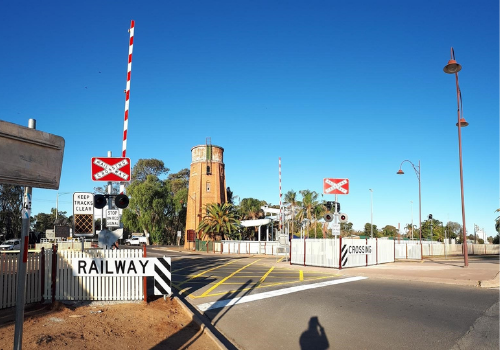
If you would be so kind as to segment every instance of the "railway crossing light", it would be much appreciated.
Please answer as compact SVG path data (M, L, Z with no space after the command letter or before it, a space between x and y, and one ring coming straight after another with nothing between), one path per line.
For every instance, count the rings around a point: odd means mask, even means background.
M96 195L94 195L94 207L98 209L100 209L104 208L107 204L107 200L105 196L106 195L102 195L98 194Z
M348 222L348 215L343 213L341 213L340 216L340 221L341 223L345 223Z
M324 220L327 222L331 222L333 220L333 216L334 217L332 213L326 213L324 216Z
M105 195L98 194L94 195L94 206L96 209L100 209L104 208L107 204L107 199L110 197L115 197L114 202L116 207L120 209L122 209L127 208L127 207L129 203L129 199L126 195L122 194L116 195L111 195L107 194Z
M122 209L127 208L127 207L129 203L129 199L126 195L122 194L116 196L114 201L117 208Z

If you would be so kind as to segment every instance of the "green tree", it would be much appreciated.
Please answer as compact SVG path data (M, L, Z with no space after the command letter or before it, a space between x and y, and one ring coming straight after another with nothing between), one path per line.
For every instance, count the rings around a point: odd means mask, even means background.
M495 220L495 229L500 236L500 216L496 216L498 217ZM496 212L500 212L500 208L495 211Z
M290 204L290 208L292 213L295 213L295 210L299 204L298 200L297 199L297 193L292 189L285 193L284 199L285 203L289 203ZM295 215L292 214L291 227L291 234L295 233L294 229L295 225Z
M370 237L371 235L371 223L366 223L364 226L364 228L363 235L366 236ZM373 225L373 238L378 238L379 236L377 228L377 225Z
M229 203L210 203L205 206L205 214L197 229L198 234L202 233L202 240L208 236L212 240L219 236L225 239L234 239L236 238L241 239L241 235L239 234L240 224L238 213L233 205Z
M23 188L19 186L4 184L0 184L0 238L3 234L3 239L19 238L20 236L22 225L22 212L23 194L24 196Z
M131 180L136 181L142 182L146 180L149 175L153 175L158 178L162 175L168 174L169 169L164 166L164 162L160 160L156 159L139 159L132 169ZM188 179L189 181L189 174Z
M299 191L302 196L302 205L304 213L304 217L310 220L311 220L314 212L319 203L318 204L317 198L318 200L318 193L314 191L306 190L303 190Z
M348 236L349 236L352 234L352 230L353 224L352 222L344 222L346 223L341 223L340 226L341 232L341 236L343 233L343 237Z
M398 232L397 228L391 225L386 225L386 226L382 228L381 233L382 236L387 237L396 237Z
M461 236L462 232L462 227L459 223L450 221L445 225L445 229L447 234L447 238L456 238Z
M155 244L164 244L167 240L164 229L168 217L174 213L175 207L169 181L161 181L156 175L148 175L145 181L134 181L128 186L127 192L130 197L130 202L128 207L123 210L122 221L125 228L131 231L142 231L150 234L151 241Z
M46 230L55 228L54 227L55 217L55 208L52 208L52 213L50 214L43 213L39 213L33 217L34 221L34 229L36 232L40 232L44 234L46 233Z
M174 209L171 216L166 217L165 230L167 243L174 243L175 241L177 231L184 231L185 227L187 210L186 203L187 203L189 179L190 174L188 169L185 168L177 173L173 173L169 175L166 181L170 184L171 193L173 200Z
M240 214L242 219L248 220L252 220L260 218L264 216L261 206L266 204L267 202L252 198L244 198L240 204ZM258 227L248 227L243 230L243 239L253 239L258 231Z

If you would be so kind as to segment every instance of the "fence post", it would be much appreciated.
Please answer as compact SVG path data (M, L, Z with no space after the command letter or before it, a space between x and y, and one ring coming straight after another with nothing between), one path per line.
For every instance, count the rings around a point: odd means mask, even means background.
M394 244L394 257L393 262L395 262L396 258L396 249L395 248L396 240L393 240Z
M368 266L368 254L366 254L366 261L365 266ZM368 238L364 239L366 240L365 245L366 247L368 244Z
M408 243L406 243L406 261L408 258Z
M341 253L342 247L342 236L339 235L339 270L343 269L342 268L342 251Z
M378 265L378 238L376 238L376 265Z
M143 278L143 286L144 302L147 302L147 278L145 275ZM147 256L146 245L143 245L143 257L145 257Z
M40 260L41 280L41 300L43 301L44 292L45 286L45 251L43 246L41 249L40 255L41 253Z
M306 260L306 240L304 236L304 264L302 265L306 266L306 262L305 264Z
M51 283L52 281L51 287L52 297L51 300L53 305L55 302L56 283L57 273L57 244L53 244L52 247L52 267L51 272L52 270Z

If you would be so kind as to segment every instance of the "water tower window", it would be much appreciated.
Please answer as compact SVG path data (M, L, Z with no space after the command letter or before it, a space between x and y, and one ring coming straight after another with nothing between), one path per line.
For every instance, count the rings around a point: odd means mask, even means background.
M211 175L211 168L212 167L208 166L207 165L206 170L207 175Z
M206 185L206 192L210 192L210 182L207 182Z

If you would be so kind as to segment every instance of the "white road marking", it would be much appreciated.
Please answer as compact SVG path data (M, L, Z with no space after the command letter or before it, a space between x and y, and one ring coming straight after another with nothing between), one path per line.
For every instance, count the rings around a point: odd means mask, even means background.
M357 281L366 279L368 278L359 276L357 277L351 277L312 284L297 286L278 290L245 296L238 298L223 300L201 304L196 306L199 310L203 312L208 310L222 308L228 306L255 301L259 300L288 294L306 290L329 286L344 283Z

